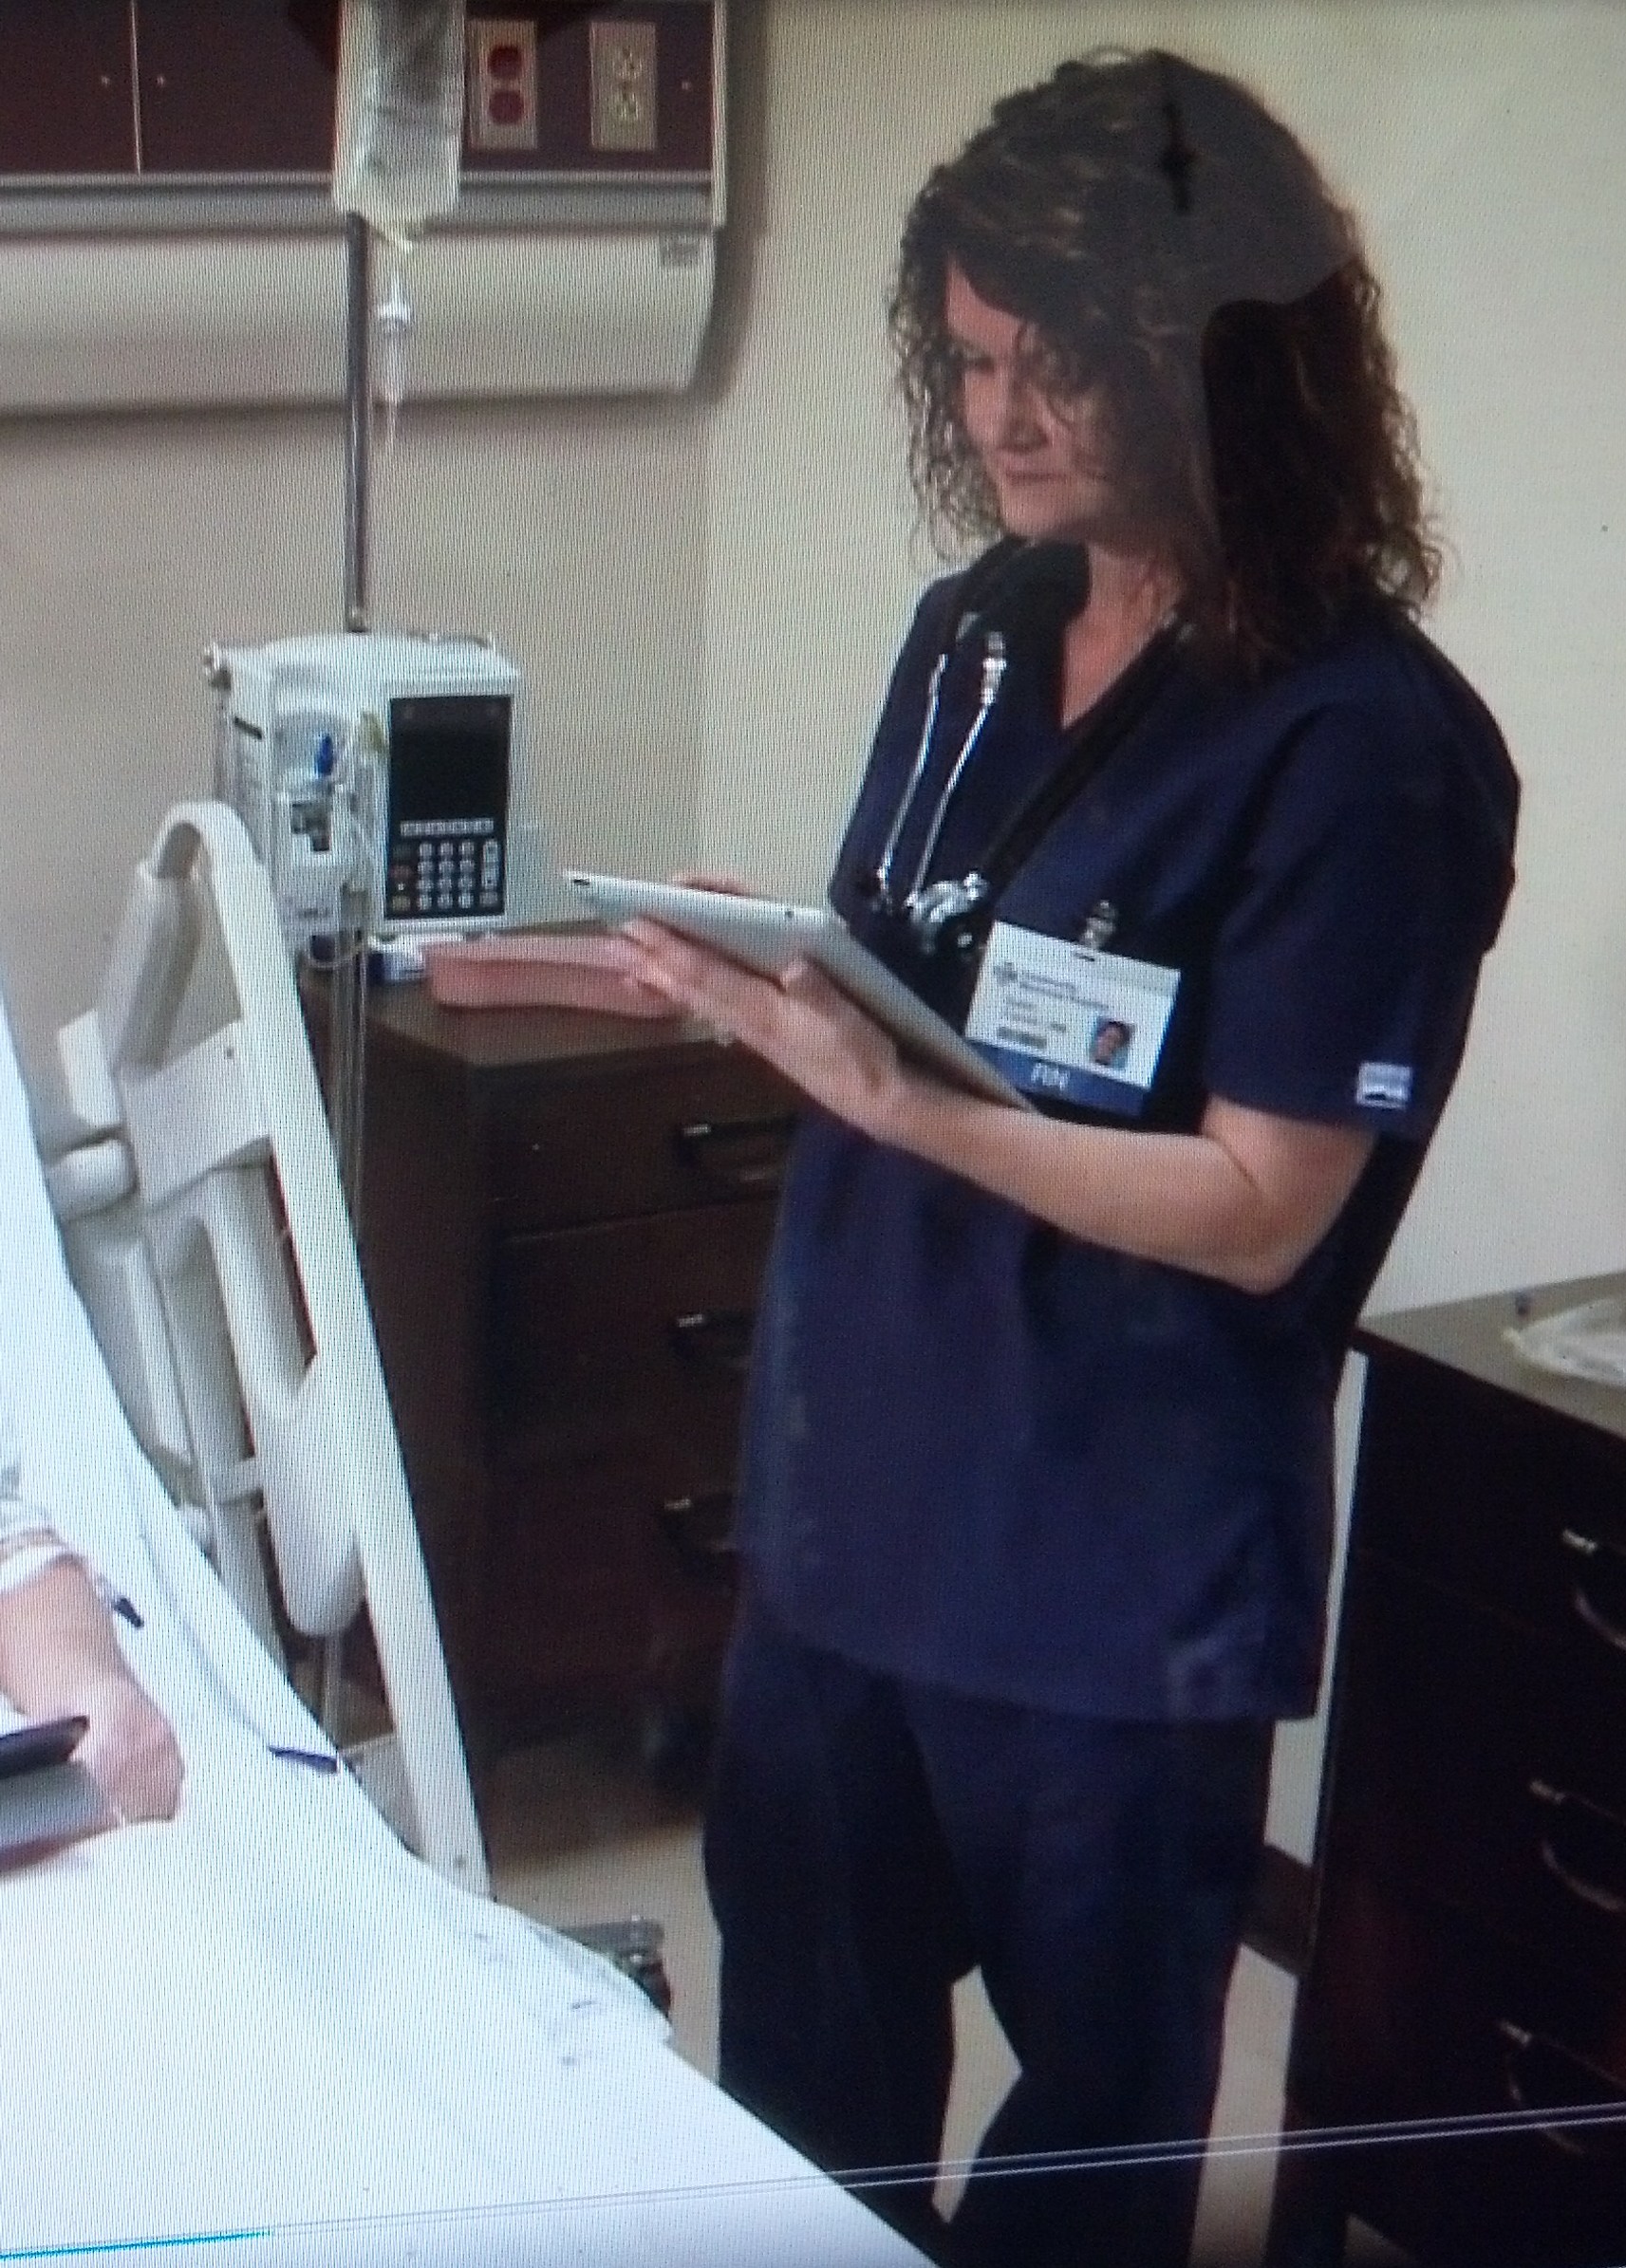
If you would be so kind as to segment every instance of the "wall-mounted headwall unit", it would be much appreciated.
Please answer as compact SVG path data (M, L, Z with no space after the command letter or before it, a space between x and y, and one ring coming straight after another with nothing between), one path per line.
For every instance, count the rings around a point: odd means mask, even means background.
M0 0L0 413L339 400L344 383L342 232L330 200L340 0ZM443 400L678 391L692 382L709 315L724 192L724 0L470 0L462 184L458 209L413 254L412 397Z

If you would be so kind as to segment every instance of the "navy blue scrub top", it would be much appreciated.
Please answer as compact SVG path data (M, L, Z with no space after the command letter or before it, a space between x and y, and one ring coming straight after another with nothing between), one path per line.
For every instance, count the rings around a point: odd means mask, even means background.
M1482 957L1494 939L1510 886L1518 785L1496 726L1473 692L1417 630L1375 609L1261 686L1221 680L1183 655L1148 710L1009 883L1000 920L1074 940L1104 902L1116 917L1110 950L1179 971L1179 988L1141 1127L1192 1132L1210 1095L1287 1118L1370 1129L1378 1139L1355 1192L1290 1283L1263 1296L1074 1239L960 1179L810 1111L793 1154L757 1330L737 1533L751 1581L793 1632L882 1672L1037 1707L1138 1720L1309 1714L1317 1701L1333 1522L1332 1406L1350 1333L1393 1234L1459 1065ZM831 890L837 908L920 990L947 1009L937 966L914 958L868 889L917 753L930 672L962 614L959 577L928 589L898 663ZM975 868L1005 815L1058 761L1059 623L1010 625L1006 679L947 815L927 879ZM983 647L968 635L946 669L931 761L892 870L906 887L978 696Z

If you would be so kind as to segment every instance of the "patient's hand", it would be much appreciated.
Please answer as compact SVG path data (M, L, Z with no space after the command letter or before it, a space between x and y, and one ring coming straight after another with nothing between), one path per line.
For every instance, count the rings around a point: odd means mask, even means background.
M89 1772L124 1822L172 1818L178 1807L182 1775L181 1757L167 1720L130 1676L115 1674L86 1689L79 1701L79 1712L89 1717L89 1727L73 1758Z
M168 1819L177 1809L183 1766L170 1727L126 1665L110 1618L78 1559L62 1555L20 1586L0 1593L0 1688L25 1714L39 1721L83 1716L89 1726L74 1754L123 1820Z

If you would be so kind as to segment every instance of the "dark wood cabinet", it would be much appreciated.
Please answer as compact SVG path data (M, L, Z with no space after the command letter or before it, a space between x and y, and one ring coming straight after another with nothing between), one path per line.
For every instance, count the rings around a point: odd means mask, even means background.
M138 67L140 170L144 177L327 175L332 165L337 48L337 12L331 7L264 0L139 0L130 44Z
M128 0L59 0L46 8L36 0L0 0L0 176L124 175L137 171L138 148Z
M1270 2246L1274 2268L1319 2268L1342 2258L1347 2219L1355 2214L1421 2262L1461 2268L1594 2268L1626 2259L1626 1392L1534 1372L1505 1344L1515 1302L1504 1296L1389 1319L1362 1335L1369 1369L1318 1838L1315 1919L1293 2031L1285 2138ZM1552 1288L1521 1306L1543 1314L1626 1289L1611 1279ZM1293 2147L1329 2128L1353 2130L1333 2147Z
M637 1708L654 1728L703 1717L712 1701L733 1603L728 1535L745 1357L794 1107L791 1092L753 1057L674 1024L642 1024L564 1011L445 1011L416 987L375 993L367 1024L361 1258L458 1704L477 1757L587 1710Z

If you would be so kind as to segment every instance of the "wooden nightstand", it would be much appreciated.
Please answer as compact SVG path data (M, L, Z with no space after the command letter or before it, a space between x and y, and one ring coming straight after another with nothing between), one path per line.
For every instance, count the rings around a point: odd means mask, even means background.
M1503 1336L1517 1315L1507 1295L1385 1319L1359 1339L1370 1362L1317 1852L1317 1907L1289 2058L1287 2136L1303 2128L1434 2122L1434 2138L1283 2152L1269 2259L1282 2268L1338 2261L1352 2212L1421 2261L1468 2268L1574 2268L1626 2259L1626 1391L1546 1376L1521 1364ZM1530 1311L1544 1314L1626 1289L1619 1278L1554 1287L1532 1297ZM1441 2121L1480 2127L1446 2136Z
M455 1689L475 1759L592 1710L637 1708L656 1747L710 1711L731 1613L730 1518L742 1382L757 1295L794 1112L793 1093L756 1059L675 1021L645 1024L568 1011L445 1011L418 986L376 991L368 1012L361 1258Z

